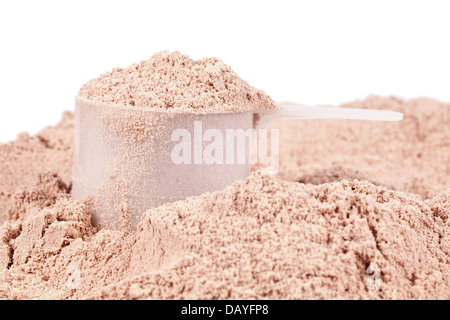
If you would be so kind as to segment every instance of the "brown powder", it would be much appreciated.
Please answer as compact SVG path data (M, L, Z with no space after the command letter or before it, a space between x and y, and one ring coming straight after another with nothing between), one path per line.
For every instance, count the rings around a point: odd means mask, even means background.
M57 126L46 128L32 138L26 133L22 133L17 137L16 141L4 144L0 144L0 222L5 220L10 197L21 187L30 187L34 185L36 178L38 172L54 171L61 177L66 184L70 185L71 181L73 157L73 113L65 112L61 121Z
M258 109L275 109L275 104L265 93L250 86L244 80L240 79L232 69L217 58L206 58L196 61L178 52L162 52L156 54L147 60L123 69L118 68L95 79L90 81L81 88L78 97L97 102L133 107L148 108L156 111L189 112L207 113L212 112L243 112Z
M279 298L290 299L322 298L373 299L450 299L450 242L449 238L450 188L450 106L430 99L402 100L395 98L370 97L366 100L352 103L350 107L387 108L405 112L405 121L398 123L343 121L295 121L279 123L281 169L277 178L256 172L245 181L239 181L225 190L152 209L145 214L137 231L131 233L94 229L86 205L69 199L66 173L70 172L71 160L72 149L65 144L73 132L69 115L58 127L44 130L47 143L42 146L38 135L0 146L5 161L0 162L2 205L9 217L0 230L0 298L17 299L27 298L76 299L84 298L143 299ZM37 174L48 168L62 176L62 181L56 173ZM37 177L35 187L30 184L31 177ZM52 153L60 160L48 161Z
M344 179L362 179L397 190L420 195L423 198L431 198L443 190L450 187L450 114L449 105L432 99L422 98L406 101L395 97L387 98L372 96L364 100L342 105L342 107L381 109L404 112L404 120L400 122L381 122L338 120L312 120L285 122L280 122L274 125L280 128L280 172L278 176L281 180L315 183L324 183Z
M367 182L343 181L317 186L282 182L266 176L255 174L246 181L238 183L224 191L161 207L148 212L142 223L140 233L162 231L183 244L186 256L170 270L153 274L148 274L100 289L89 297L102 298L143 298L224 299L269 298L280 299L331 298L380 299L393 298L435 298L448 299L449 251L448 243L448 226L419 200L375 186ZM366 283L370 275L366 271L369 266L381 269L380 289L369 290Z

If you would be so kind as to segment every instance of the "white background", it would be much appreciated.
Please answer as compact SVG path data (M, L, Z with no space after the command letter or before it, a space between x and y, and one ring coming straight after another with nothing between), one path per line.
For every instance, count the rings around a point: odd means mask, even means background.
M70 1L10 1L0 0L0 142L14 139L19 132L27 131L33 134L45 126L54 124L59 120L63 110L73 109L75 96L81 84L117 66L123 67L150 57L154 52L164 50L179 50L196 59L208 56L218 56L252 85L264 90L276 100L289 100L307 104L337 104L374 94L406 97L430 96L450 102L450 1L402 1L398 0L356 1L221 1Z

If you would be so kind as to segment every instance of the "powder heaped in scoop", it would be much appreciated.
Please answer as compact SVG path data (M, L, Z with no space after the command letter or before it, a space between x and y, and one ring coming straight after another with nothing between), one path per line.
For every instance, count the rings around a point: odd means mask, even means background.
M243 80L227 65L217 58L206 58L196 61L178 52L170 53L166 51L155 54L150 59L124 68L117 68L87 83L80 89L78 97L97 102L124 106L148 108L157 111L186 112L201 113L242 112L260 109L272 109L276 108L273 100L262 91L251 86Z

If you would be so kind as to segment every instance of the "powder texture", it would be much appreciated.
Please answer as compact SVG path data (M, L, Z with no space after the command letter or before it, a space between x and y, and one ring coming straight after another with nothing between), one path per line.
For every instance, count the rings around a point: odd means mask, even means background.
M395 97L387 98L372 96L364 100L345 104L341 107L365 108L391 110L404 113L404 120L400 122L381 122L338 120L322 120L288 121L275 124L280 130L280 171L278 177L283 180L319 184L344 179L350 180L354 179L367 180L375 184L386 186L392 189L420 195L424 199L431 198L450 186L450 116L449 105L432 99L422 98L405 101Z
M450 293L450 144L450 106L431 99L401 100L397 98L372 97L345 106L393 109L405 113L405 121L398 123L343 121L295 121L279 123L281 169L277 177L265 175L256 170L246 181L239 181L224 190L151 209L144 215L137 231L129 233L121 231L97 230L91 225L87 203L70 200L66 173L70 171L71 161L54 162L50 172L38 173L48 167L41 162L49 160L40 151L71 158L72 149L65 146L64 138L72 135L71 117L67 116L59 126L42 131L52 133L51 145L61 149L40 148L32 153L36 163L28 167L31 146L40 145L38 137L29 137L1 146L9 154L4 158L16 160L0 162L2 200L5 221L0 229L0 298L101 299L250 299L450 299Z
M15 141L4 144L0 144L0 222L5 220L8 208L8 201L18 188L25 187L30 187L34 185L38 173L42 172L53 171L69 186L71 182L73 157L73 113L65 112L61 121L57 126L46 128L33 137L30 137L28 133L23 133L19 135Z
M78 97L97 102L132 107L146 108L157 111L186 112L197 112L201 113L218 112L243 112L258 109L274 109L276 104L262 91L256 89L240 78L236 74L230 67L217 58L206 58L196 61L178 52L162 52L156 54L149 59L125 68L117 68L87 83L80 89Z

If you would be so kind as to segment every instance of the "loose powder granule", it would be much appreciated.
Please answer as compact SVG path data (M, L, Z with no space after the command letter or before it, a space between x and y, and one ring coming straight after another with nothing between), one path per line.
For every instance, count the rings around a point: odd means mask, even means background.
M90 81L80 89L78 97L91 101L124 106L146 108L157 111L174 112L212 113L217 112L242 112L259 109L275 109L275 104L265 93L250 86L244 80L240 79L232 69L217 58L206 58L196 61L178 52L162 52L156 54L147 60L123 69L118 68L95 79Z
M71 157L70 142L64 138L74 134L69 115L59 126L46 129L36 137L20 136L18 140L0 147L8 153L0 155L9 161L0 162L1 204L9 216L0 229L0 298L101 299L251 299L450 299L450 293L450 183L450 106L430 99L401 100L396 98L371 97L346 106L394 109L405 113L405 120L399 123L344 121L294 121L281 123L280 142L281 167L277 177L264 175L257 171L244 181L238 181L224 190L151 209L144 216L136 232L98 230L92 226L87 204L71 200L69 178L64 174L70 171L71 161L59 161ZM40 174L52 153L56 155L51 172ZM34 159L32 166L27 165L30 158ZM36 183L29 182L34 175Z

